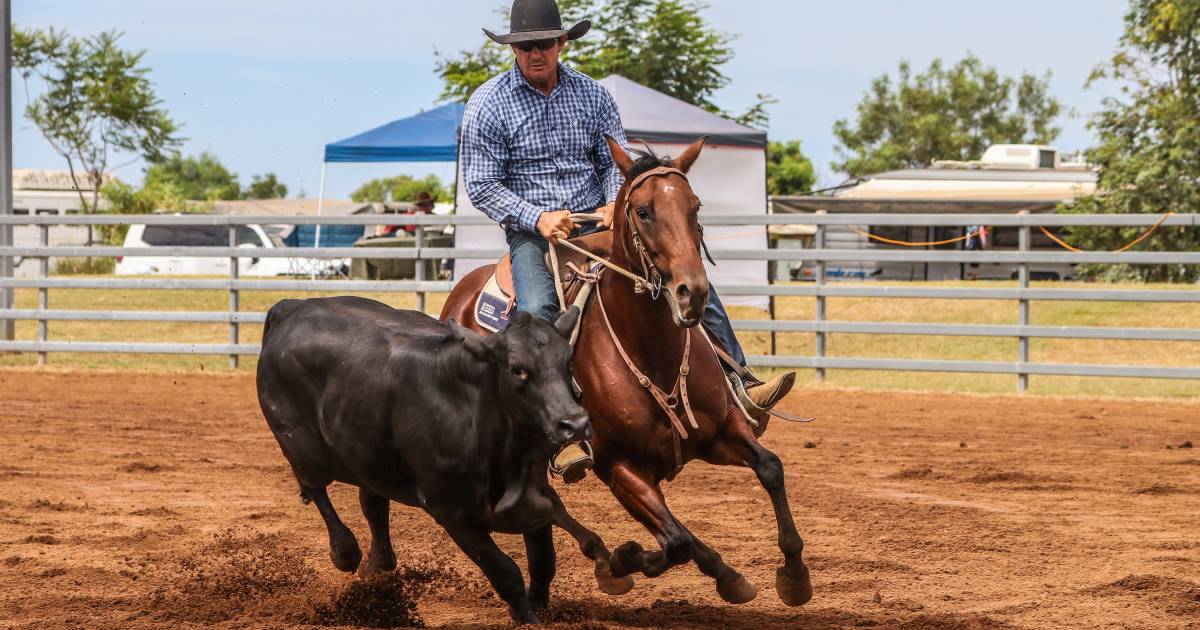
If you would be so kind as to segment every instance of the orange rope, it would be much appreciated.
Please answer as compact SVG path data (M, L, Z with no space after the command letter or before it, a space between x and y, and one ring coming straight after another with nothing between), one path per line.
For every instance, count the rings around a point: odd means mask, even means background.
M926 242L911 242L895 240L875 235L865 231L850 226L850 229L861 235L877 241L895 245L915 247L918 246L934 246L954 243L966 240L979 234L978 230L964 236L940 241Z
M1154 232L1169 218L1175 214L1174 212L1168 212L1161 217L1157 222L1150 227L1134 240L1122 247L1111 251L1115 253L1125 252L1146 239ZM1053 241L1064 248L1072 252L1083 254L1084 250L1072 246L1061 239L1042 226L1038 226L1040 230Z

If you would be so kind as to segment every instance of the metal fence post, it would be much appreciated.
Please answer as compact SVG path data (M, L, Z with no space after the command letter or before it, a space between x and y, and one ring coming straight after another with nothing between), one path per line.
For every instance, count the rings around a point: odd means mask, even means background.
M239 258L234 256L229 259L230 267L229 278L230 282L229 291L229 336L230 344L235 346L239 344L239 325L235 317L240 308L239 291L235 284L240 275L239 264ZM229 245L232 249L237 247L237 225L229 225ZM239 364L239 357L236 352L231 352L229 359L230 369L237 369Z
M1018 325L1023 333L1025 327L1029 326L1030 305L1028 298L1023 295L1019 299ZM1022 369L1029 361L1029 338L1023 335L1018 337L1018 364ZM1031 227L1022 224L1019 228L1018 251L1024 254L1028 252L1030 248ZM1018 287L1023 292L1029 288L1029 272L1028 263L1023 261L1018 266ZM1018 374L1018 391L1022 393L1027 391L1029 383L1029 374L1020 370ZM1019 215L1027 216L1029 211L1019 211Z
M10 0L0 0L0 60L3 70L3 75L0 79L0 216L13 214L12 186L11 97L11 7ZM0 319L0 341L10 341L15 339L15 327L13 319ZM7 279L14 276L13 256L0 256L0 279ZM13 307L15 290L7 287L0 287L0 309L9 309ZM0 225L0 247L12 246L13 241L13 228L9 225Z
M415 280L418 282L423 282L425 278L426 263L423 252L425 229L423 225L419 224L416 227L414 237L414 247L416 248L418 257L415 261ZM417 290L417 310L424 313L426 309L426 293L422 290Z
M39 318L37 322L38 329L37 334L37 340L41 343L45 343L48 339L48 320ZM45 281L49 275L49 256L41 256L38 260L39 279ZM38 311L44 311L48 309L48 288L43 286L38 289ZM49 247L49 225L39 225L40 234L39 243L41 247ZM47 353L41 350L38 354L38 366L44 366L47 362Z
M826 270L824 258L819 258L816 263L815 285L817 289L816 302L816 320L819 327L823 325L826 319L826 298L822 290L825 283ZM826 333L818 329L815 335L815 353L818 361L824 360L826 353ZM825 249L826 225L817 223L814 241L815 247L819 252ZM825 382L826 373L824 367L816 367L816 377L819 382ZM817 210L815 215L826 215L825 210Z

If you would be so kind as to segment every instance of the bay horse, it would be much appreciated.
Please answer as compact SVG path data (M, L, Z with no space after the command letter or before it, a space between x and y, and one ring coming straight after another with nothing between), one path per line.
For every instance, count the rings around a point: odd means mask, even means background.
M776 593L785 604L796 607L810 600L812 592L809 571L802 558L803 543L789 508L781 459L760 444L750 423L728 388L725 373L699 324L708 297L709 283L701 257L702 233L698 218L700 203L685 175L701 153L705 139L698 139L673 160L646 153L634 161L617 142L608 137L608 148L624 179L613 209L611 264L635 274L601 272L581 322L571 370L582 392L582 405L593 421L594 471L628 512L648 529L662 548L648 552L634 541L626 542L610 553L600 538L568 515L559 502L553 522L575 537L585 556L594 561L599 587L608 594L620 594L633 588L632 573L655 577L672 567L691 561L716 582L717 593L728 603L745 603L756 597L758 589L722 560L720 555L688 530L669 510L659 483L675 478L684 463L696 459L715 464L750 467L771 499L784 563L776 571ZM484 333L472 313L477 296L495 269L489 265L466 275L450 294L440 316Z

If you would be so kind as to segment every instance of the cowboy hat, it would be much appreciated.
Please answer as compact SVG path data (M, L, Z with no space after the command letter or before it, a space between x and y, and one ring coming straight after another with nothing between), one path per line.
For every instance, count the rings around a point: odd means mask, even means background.
M413 204L418 206L423 205L434 205L435 201L434 197L428 192L422 191L417 194Z
M510 34L498 35L485 28L484 33L494 41L501 44L511 44L528 41L555 39L565 35L571 40L579 39L591 29L590 20L582 20L568 29L563 28L559 9L555 0L514 0L511 11Z

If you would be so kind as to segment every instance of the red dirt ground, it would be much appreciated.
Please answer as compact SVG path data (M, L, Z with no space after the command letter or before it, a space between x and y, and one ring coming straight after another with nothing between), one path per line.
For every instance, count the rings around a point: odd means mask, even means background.
M895 628L1200 627L1200 447L1200 406L1182 403L811 390L794 393L784 406L820 419L810 426L773 424L764 442L784 460L791 503L806 544L816 592L812 603L796 610L782 606L771 587L779 556L769 502L749 471L691 464L665 492L681 519L761 589L758 599L741 607L724 604L694 565L677 568L619 598L597 592L589 564L565 535L558 533L559 567L550 619L559 628ZM422 620L431 627L506 627L509 616L481 576L425 514L398 505L391 522L402 571L382 581L367 582L338 573L329 563L324 528L314 507L299 504L293 479L257 408L252 376L65 373L0 370L0 626L21 628L348 625L387 625ZM614 546L628 539L653 543L595 479L562 490L569 508ZM368 535L352 489L336 486L333 501L365 547ZM503 536L500 543L523 564L518 537Z

